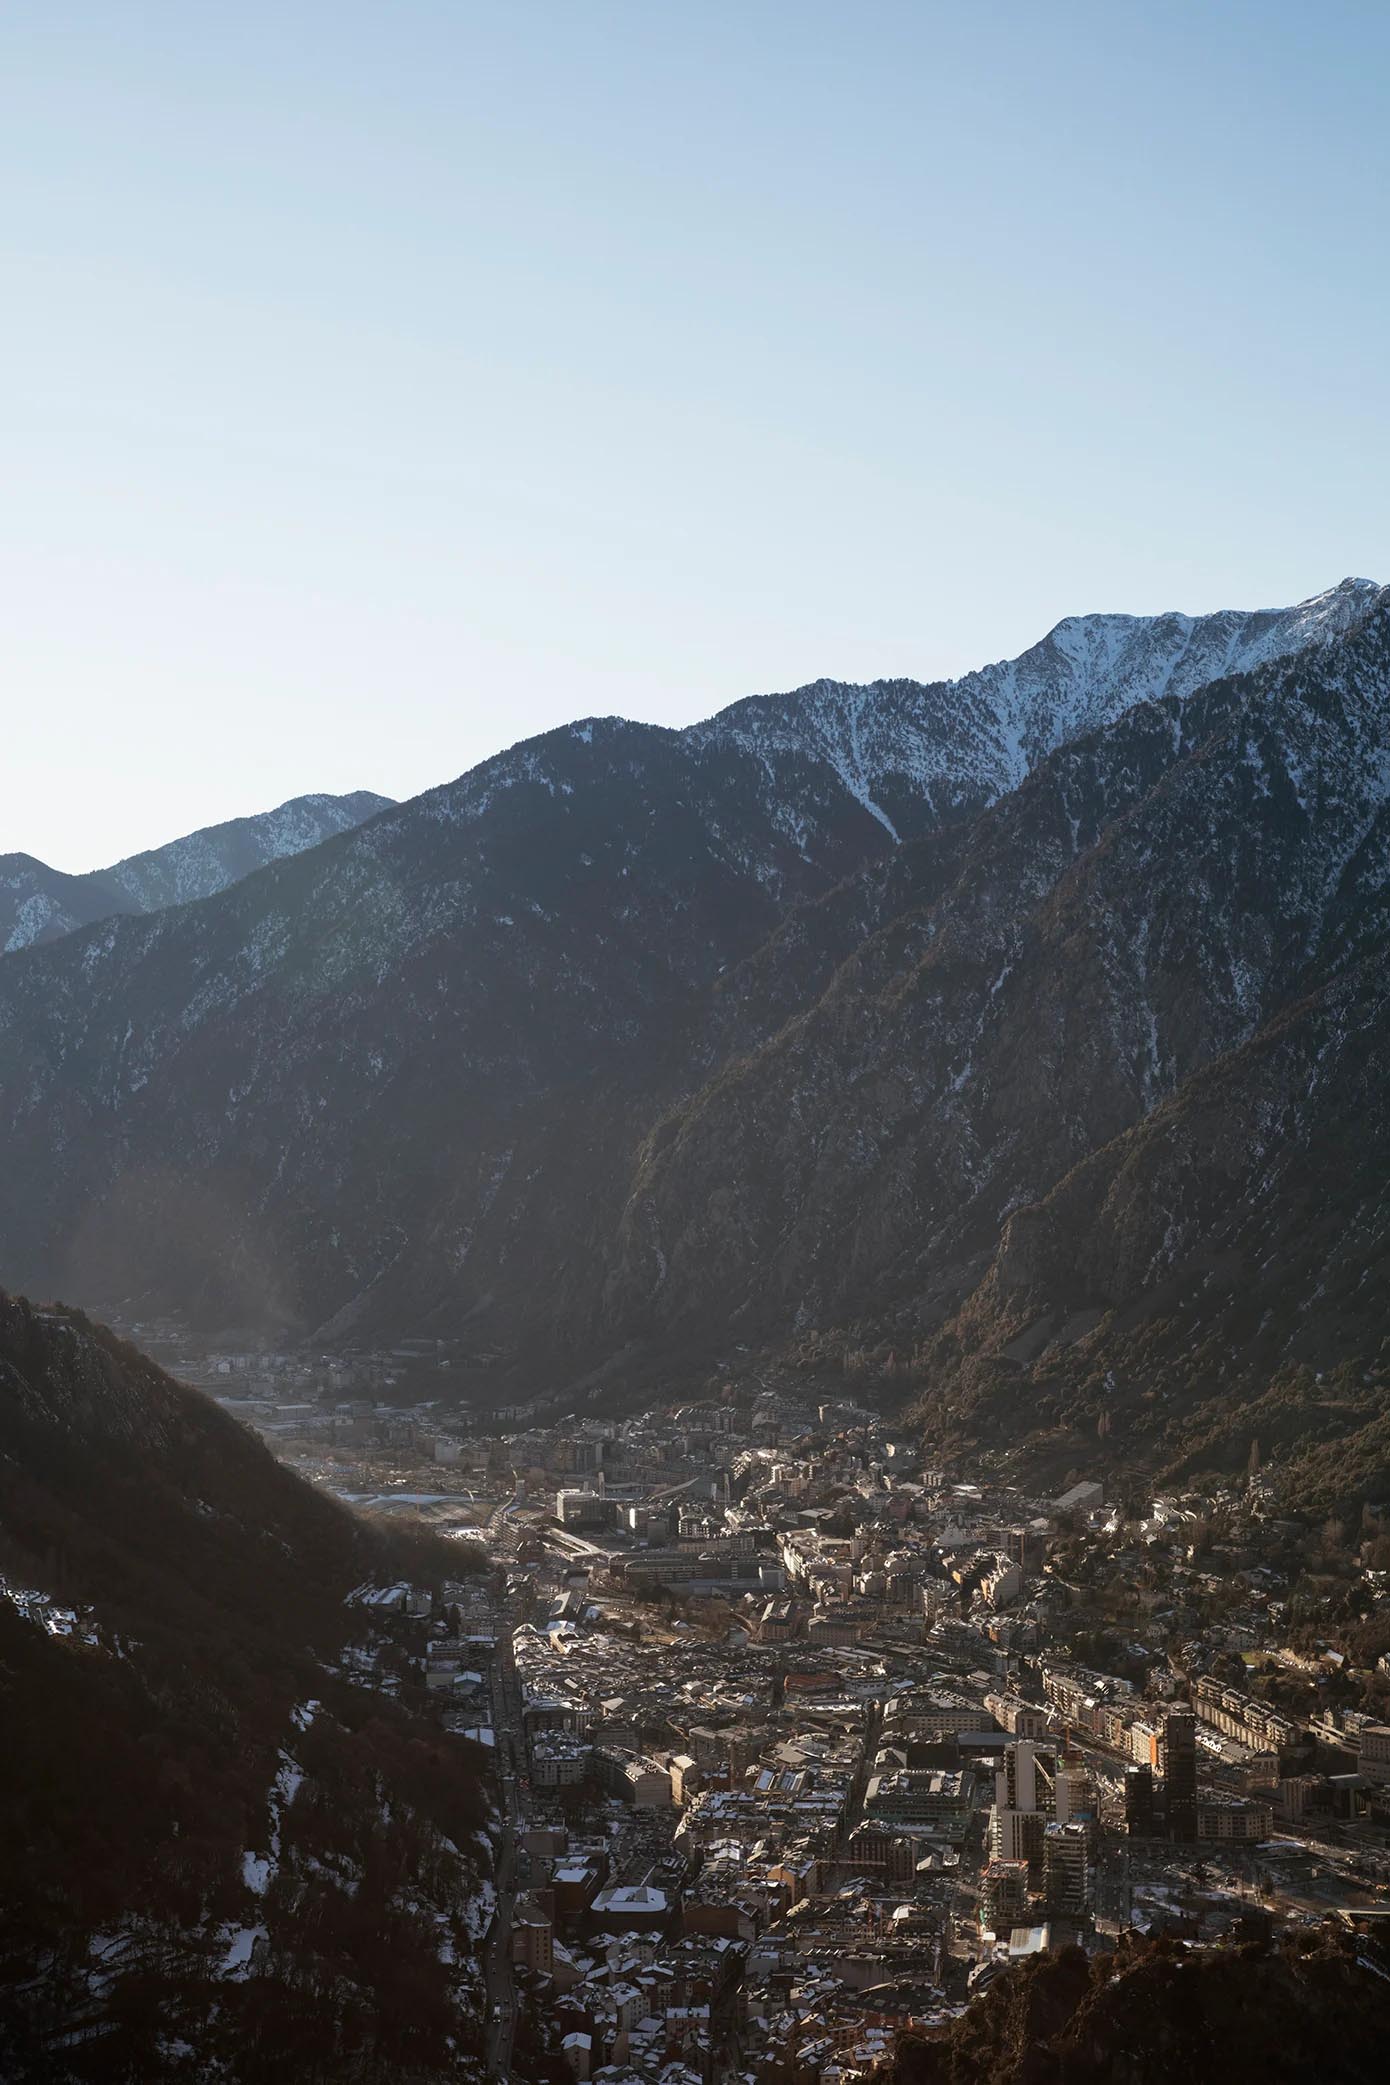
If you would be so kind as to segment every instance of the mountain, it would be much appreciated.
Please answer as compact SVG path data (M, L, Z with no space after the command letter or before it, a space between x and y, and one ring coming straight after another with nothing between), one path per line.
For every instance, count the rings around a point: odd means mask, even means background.
M1382 1496L1390 1481L1390 1353L1381 1301L1390 1272L1390 943L1386 944L1185 1083L1171 1100L1081 1162L1038 1203L1009 1217L985 1276L929 1355L924 1412L938 1441L1002 1447L1016 1434L1019 1410L1029 1413L1034 1465L1043 1454L1058 1475L1082 1461L1156 1463L1166 1476L1245 1469L1253 1444L1311 1511Z
M1390 1976L1381 1942L1323 1932L1273 1948L1264 1943L1194 1950L1175 1943L1124 1936L1116 1953L1089 1958L1078 1948L1063 1949L1007 1971L943 2032L902 2036L889 2074L893 2085L1166 2085L1179 2076L1194 2085L1262 2085L1266 2079L1316 2078L1328 2085L1368 2085L1382 2074L1385 2033L1390 2032Z
M469 1262L497 1263L521 1195L529 1225L556 1228L541 1254L564 1253L576 1197L586 1194L600 1115L613 1135L630 1109L637 1129L680 1066L692 1015L723 966L757 946L792 898L826 889L888 838L844 786L825 787L807 766L774 787L763 764L741 750L702 746L678 734L613 721L553 733L315 850L275 864L200 905L102 925L0 963L0 1087L4 1093L3 1262L27 1288L119 1297L149 1282L214 1322L406 1324L443 1307L458 1318L481 1299Z
M786 971L811 981L800 1010L665 1115L636 1164L607 1297L617 1323L669 1341L701 1331L773 1341L794 1327L804 1361L907 1378L939 1446L1046 1442L1060 1472L1084 1459L1243 1468L1254 1435L1296 1457L1310 1496L1378 1495L1390 1475L1377 1296L1390 1238L1384 1034L1390 936L1390 596L1335 646L1136 709L1057 753L962 834L916 849L798 928L791 948L760 951L739 1000L795 1001Z
M795 1317L812 1322L962 1282L1013 1210L1038 1199L1088 1153L1142 1118L1198 1071L1373 944L1385 927L1390 836L1390 593L1332 648L1128 710L1114 723L1063 748L964 830L911 850L859 900L852 951L835 965L817 963L818 920L801 921L798 961L813 985L798 1013L674 1108L646 1140L624 1214L624 1254L614 1282L620 1314L670 1324L714 1314L757 1329Z
M828 684L747 701L684 733L598 720L551 733L197 905L105 923L0 962L0 1263L28 1288L189 1310L203 1322L339 1337L448 1333L478 1369L559 1389L596 1366L691 1368L737 1340L817 1370L867 1366L916 1385L931 1421L952 1427L1031 1326L1130 1308L1092 1268L1044 1293L982 1288L1015 1218L1327 985L1374 961L1386 926L1390 594L1351 580L1295 610L1248 615L1074 618L1018 660L948 684ZM1319 1144L1310 1139L1303 1192L1316 1197Z
M314 794L292 799L272 811L207 828L104 869L70 876L23 854L0 855L0 954L58 939L77 928L117 914L146 913L213 895L269 862L300 852L389 808L391 799L363 791L340 796Z
M862 687L823 680L788 695L755 697L733 706L688 734L698 742L741 746L774 772L812 762L828 769L895 839L920 833L962 807L975 808L1017 786L1047 754L1140 703L1168 696L1182 699L1213 680L1253 669L1345 634L1358 623L1378 591L1371 581L1351 579L1290 609L1255 612L1225 611L1204 617L1095 615L1068 618L1018 659L991 665L956 681L926 686L913 681L880 681Z
M365 1584L439 1576L431 1545L381 1533L299 1480L233 1419L78 1313L0 1297L0 1712L6 1735L0 1933L0 2073L8 2082L274 2080L292 2074L316 2080L409 2081L468 2075L481 1998L470 1960L489 1885L478 1753L413 1711L411 1670L383 1607L361 1602Z

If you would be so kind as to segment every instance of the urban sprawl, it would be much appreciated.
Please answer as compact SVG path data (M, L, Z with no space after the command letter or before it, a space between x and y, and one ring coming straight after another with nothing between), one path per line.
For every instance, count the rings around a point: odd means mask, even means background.
M1222 1492L1114 1500L1082 1469L1052 1498L1025 1496L965 1467L925 1468L920 1442L856 1404L714 1381L704 1399L621 1419L550 1420L541 1407L467 1416L423 1342L418 1351L326 1365L257 1355L169 1356L326 1488L480 1545L490 1565L427 1597L404 1585L369 1594L421 1701L484 1749L495 1798L496 1886L481 1957L491 2071L501 2077L528 2049L560 2055L576 2079L611 2085L843 2085L884 2070L902 2027L945 2020L1012 1961L1072 1943L1104 1951L1128 1928L1210 1944L1293 1924L1390 1919L1390 1663L1376 1633L1390 1618L1390 1513L1349 1528L1285 1519L1258 1466Z

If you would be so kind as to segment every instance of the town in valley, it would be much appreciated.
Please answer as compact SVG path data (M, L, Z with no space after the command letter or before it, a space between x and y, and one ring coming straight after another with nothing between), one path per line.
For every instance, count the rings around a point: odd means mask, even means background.
M197 1353L167 1324L137 1335L251 1426L309 1479L368 1511L404 1516L481 1554L483 1564L430 1593L404 1582L369 1595L398 1647L403 1686L443 1725L481 1747L492 1799L495 1888L480 1952L491 2076L568 2074L604 2085L838 2085L887 2073L902 2029L947 2021L1012 1963L1073 1945L1102 1954L1134 1931L1202 1944L1254 1939L1331 1922L1360 1933L1390 1922L1390 1512L1321 1525L1284 1509L1253 1448L1244 1477L1201 1494L1122 1485L1082 1467L1048 1497L965 1463L934 1467L914 1429L824 1390L716 1373L700 1395L620 1416L573 1417L544 1404L476 1411L449 1391L447 1361L431 1342L340 1358Z

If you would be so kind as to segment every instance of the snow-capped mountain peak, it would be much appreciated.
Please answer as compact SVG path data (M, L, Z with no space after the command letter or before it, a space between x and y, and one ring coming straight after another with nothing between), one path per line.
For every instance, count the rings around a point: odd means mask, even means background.
M58 939L81 926L116 915L146 913L213 895L268 863L291 856L354 827L389 806L392 800L366 790L343 795L311 794L289 800L270 811L202 829L98 871L72 876L20 853L0 857L0 954Z
M1048 753L1142 701L1187 696L1208 683L1344 635L1368 612L1380 591L1372 580L1349 578L1333 588L1286 609L1144 616L1106 613L1066 617L1024 654L943 683L889 680L857 685L824 679L788 693L753 697L692 728L688 736L700 744L735 744L770 763L794 759L824 761L896 839L930 822L950 800L989 801L1017 784Z

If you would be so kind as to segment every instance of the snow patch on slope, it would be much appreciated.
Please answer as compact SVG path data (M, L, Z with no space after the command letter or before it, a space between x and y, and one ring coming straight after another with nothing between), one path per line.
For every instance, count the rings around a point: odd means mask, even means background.
M1145 617L1109 613L1066 618L1026 653L948 682L881 681L863 685L821 680L787 694L749 698L684 734L695 745L737 745L762 761L770 776L796 758L830 766L849 794L898 838L897 826L881 803L890 786L930 803L940 789L986 802L1018 785L1039 761L1068 741L1108 723L1138 703L1188 697L1213 680L1245 672L1347 633L1371 608L1380 590L1370 580L1351 579L1290 609Z

